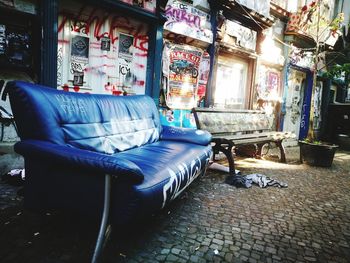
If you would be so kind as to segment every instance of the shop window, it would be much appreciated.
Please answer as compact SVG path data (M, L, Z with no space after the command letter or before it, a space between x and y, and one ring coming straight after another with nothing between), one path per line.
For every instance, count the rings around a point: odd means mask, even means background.
M220 56L218 62L216 81L216 85L214 95L214 103L215 107L233 108L242 109L246 108L247 104L247 98L249 85L248 84L249 62L245 60L241 59L231 58Z

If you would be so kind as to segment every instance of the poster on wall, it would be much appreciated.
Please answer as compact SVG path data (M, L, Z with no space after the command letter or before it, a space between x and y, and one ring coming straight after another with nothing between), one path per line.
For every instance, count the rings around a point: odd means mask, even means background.
M279 92L280 94L281 78L281 72L276 71L273 69L265 66L261 66L259 72L259 80L257 86L258 99L269 100L278 100L280 99Z
M203 56L202 57L199 69L199 76L197 92L197 102L198 100L201 104L203 102L204 104L204 98L206 93L206 89L208 81L210 68L210 56L208 52L204 52Z
M128 95L135 94L135 92L132 88L134 80L133 79L132 65L133 59L133 51L134 45L133 47L134 38L133 36L121 33L119 34L118 65L118 69L119 85L124 95Z
M195 47L184 45L179 45L166 42L164 47L163 56L163 74L167 77L165 99L167 106L171 108L184 109L189 109L195 107L197 103L196 97L198 85L199 73L199 68L203 53L201 49Z
M133 53L132 48L133 50L133 44L134 40L133 36L128 35L121 33L119 35L119 50L118 57L123 59L131 61L133 57Z
M84 69L88 63L89 61L89 38L85 36L79 35L73 35L71 41L71 63L70 73L72 74L72 78L73 86L83 86L84 84Z
M76 35L72 37L71 46L71 57L73 61L78 62L84 63L88 63L89 55L89 38L85 36L77 35Z
M190 110L173 109L169 109L161 107L159 110L159 113L161 124L165 126L172 126L186 128L196 128L196 125L194 117Z

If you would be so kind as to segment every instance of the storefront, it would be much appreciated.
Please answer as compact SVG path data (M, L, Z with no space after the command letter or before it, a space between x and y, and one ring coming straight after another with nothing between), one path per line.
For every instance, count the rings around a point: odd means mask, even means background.
M195 122L191 113L191 109L200 105L204 105L204 100L206 93L210 67L210 56L207 49L213 41L213 35L211 23L211 16L209 4L206 0L195 1L191 4L182 1L172 0L168 0L165 9L165 15L167 19L164 25L162 61L162 87L160 95L160 116L162 124L166 125L182 127L195 127Z
M257 74L261 52L261 45L264 37L263 32L267 29L272 26L273 22L270 16L270 1L241 1L237 2L215 1L214 7L220 10L218 33L213 69L213 76L211 80L211 91L208 100L208 106L236 109L254 109L257 102L257 82L260 78Z

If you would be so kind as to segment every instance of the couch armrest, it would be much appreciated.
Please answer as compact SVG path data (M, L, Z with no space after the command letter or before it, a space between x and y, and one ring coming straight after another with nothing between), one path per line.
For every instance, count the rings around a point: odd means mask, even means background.
M162 132L160 138L162 140L166 140L179 141L197 144L202 145L208 145L211 141L211 134L208 132L203 130L184 128L175 127L171 126L162 126Z
M42 160L43 162L48 161L52 161L59 164L79 167L106 174L109 174L122 180L137 184L143 181L144 176L140 168L135 164L126 159L90 151L67 146L54 144L49 142L36 140L25 140L15 144L15 151L25 157Z

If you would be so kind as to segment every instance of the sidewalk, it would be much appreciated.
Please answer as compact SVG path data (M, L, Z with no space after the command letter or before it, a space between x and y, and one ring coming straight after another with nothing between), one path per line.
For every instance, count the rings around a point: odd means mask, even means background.
M236 188L223 182L227 174L209 170L206 176L196 180L188 190L168 207L133 230L125 232L115 232L104 252L103 262L350 262L350 152L338 152L330 169L313 167L298 164L298 148L286 148L288 165L266 160L257 160L250 158L240 159L237 164L243 175L257 172L288 183L289 187L283 189L271 187L264 189L254 186L249 189ZM1 262L89 262L97 233L97 226L89 223L82 219L73 219L58 213L40 215L22 210L22 197L16 196L16 189L0 183L0 254Z

